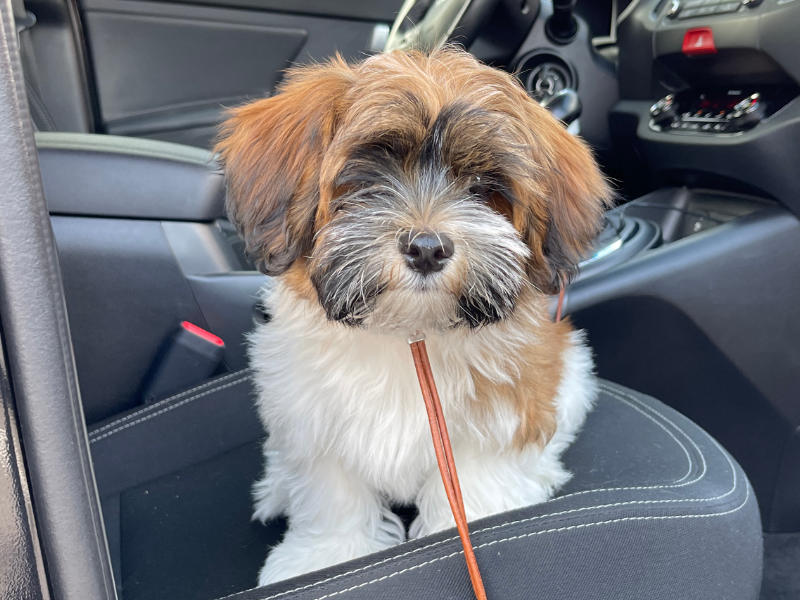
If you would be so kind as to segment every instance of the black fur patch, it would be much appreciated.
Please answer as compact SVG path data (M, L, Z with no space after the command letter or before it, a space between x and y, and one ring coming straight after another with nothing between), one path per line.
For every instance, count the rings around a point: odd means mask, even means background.
M339 275L334 275L340 262L339 260L333 260L323 272L315 271L311 276L311 280L316 290L319 301L329 320L340 322L349 326L361 326L364 320L372 311L375 300L385 289L385 285L378 283L364 288L363 293L348 295L346 303L336 302L336 290L340 289L361 275L359 269L345 269Z
M460 296L458 303L458 309L459 317L471 328L475 328L497 322L510 314L514 307L513 300L510 301L498 293L494 289L490 288L491 300L482 297Z

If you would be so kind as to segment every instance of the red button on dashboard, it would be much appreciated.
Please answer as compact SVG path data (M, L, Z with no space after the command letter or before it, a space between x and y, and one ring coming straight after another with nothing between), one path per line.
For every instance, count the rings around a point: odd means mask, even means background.
M690 56L713 54L717 53L713 38L713 34L710 27L700 27L687 30L684 36L682 47L682 51L685 55Z

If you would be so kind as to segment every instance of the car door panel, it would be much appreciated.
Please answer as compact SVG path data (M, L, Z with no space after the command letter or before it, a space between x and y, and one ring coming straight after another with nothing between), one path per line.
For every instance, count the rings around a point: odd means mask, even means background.
M225 109L251 98L268 95L280 79L283 70L295 63L323 59L337 52L349 59L360 56L374 44L375 35L388 31L388 23L370 20L382 16L388 21L399 0L381 3L382 11L364 5L366 18L355 19L356 3L322 5L309 1L285 7L303 14L204 5L122 0L84 0L82 7L83 22L94 75L101 127L107 133L155 138L201 146L210 146ZM280 1L264 2L262 9L278 8ZM309 14L318 9L323 15Z
M241 8L250 8L264 11L287 12L302 15L308 15L325 16L344 19L350 18L358 20L379 21L391 21L399 9L401 2L397 0L371 0L367 2L362 0L216 0L194 0L194 3ZM161 0L165 2L176 2L179 0Z

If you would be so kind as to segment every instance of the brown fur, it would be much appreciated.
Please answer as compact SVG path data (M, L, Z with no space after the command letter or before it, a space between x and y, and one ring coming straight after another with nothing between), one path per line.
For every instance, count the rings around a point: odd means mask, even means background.
M283 276L283 280L290 289L300 298L311 301L316 301L316 293L307 272L306 259L300 256L292 265Z
M335 131L344 93L352 82L353 72L341 62L334 61L329 64L290 71L278 95L233 109L221 129L220 140L216 147L225 165L228 188L227 205L229 216L243 234L248 252L266 273L276 275L285 271L312 243L314 218L320 194L319 175L322 159Z
M556 430L556 409L554 402L563 371L563 352L567 346L571 329L569 322L565 320L558 323L543 322L538 331L536 343L528 345L514 359L521 373L513 383L492 381L477 371L472 372L476 398L480 399L489 398L510 402L520 417L520 423L515 436L514 442L518 449L532 443L542 447L547 444Z
M533 100L510 74L482 65L465 52L446 48L431 54L392 52L350 66L338 57L324 64L290 70L277 95L234 109L222 129L217 150L228 174L228 212L244 236L248 249L264 272L274 275L286 273L285 280L301 297L315 298L304 257L312 255L316 234L329 220L342 184L336 180L353 156L354 149L367 144L403 155L403 169L413 170L431 128L448 110L457 117L442 123L446 165L454 178L472 178L477 173L495 173L507 183L504 193L491 191L490 205L510 220L532 252L526 271L530 282L541 292L553 294L567 281L595 234L611 194L586 145L572 135ZM516 385L498 384L475 374L477 396L510 398L522 417L517 443L546 442L555 430L554 398L561 374L561 354L567 343L568 325L543 323L537 335L542 342L526 349L521 361L525 366Z

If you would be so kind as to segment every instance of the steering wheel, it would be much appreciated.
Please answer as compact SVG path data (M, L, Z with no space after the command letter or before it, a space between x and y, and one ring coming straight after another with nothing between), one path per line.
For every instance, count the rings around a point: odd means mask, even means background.
M432 51L447 42L455 42L467 47L474 41L481 26L486 22L500 0L405 0L399 11L390 31L385 47L385 51L415 49L425 51Z

